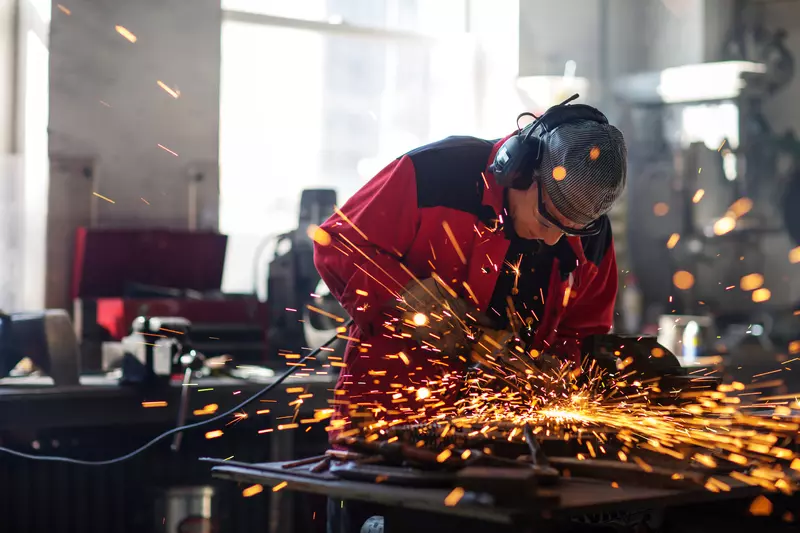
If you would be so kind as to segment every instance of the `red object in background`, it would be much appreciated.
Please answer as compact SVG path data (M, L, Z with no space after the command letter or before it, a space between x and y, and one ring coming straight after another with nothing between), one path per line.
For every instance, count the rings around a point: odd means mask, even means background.
M195 324L260 324L266 329L268 318L266 305L253 298L238 298L223 300L154 299L101 298L96 300L97 311L97 323L108 331L113 339L119 340L128 334L134 319L143 314L168 317L177 316L185 318Z
M119 297L123 295L126 283L137 283L145 285L202 291L219 290L221 285L227 241L227 236L217 233L164 230L103 229L78 228L76 235L72 282L72 298L90 298Z
M170 298L166 297L140 298L124 298L126 285L133 283L147 286L211 292L220 290L227 242L227 236L216 233L166 230L102 229L79 228L76 237L72 284L72 298L95 307L94 321L107 330L113 339L118 340L129 333L133 319L145 313L150 316L179 316L197 324L247 324L262 327L265 340L268 321L267 306L255 297L215 295L207 299Z

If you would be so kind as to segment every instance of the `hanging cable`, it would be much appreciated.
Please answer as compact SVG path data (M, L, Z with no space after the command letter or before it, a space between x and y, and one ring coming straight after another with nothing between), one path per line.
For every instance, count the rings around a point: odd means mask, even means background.
M135 457L160 441L176 433L195 429L221 420L241 410L269 392L284 381L298 369L302 363L315 356L338 339L338 334L333 336L319 347L303 357L293 366L264 388L232 408L212 418L174 428L159 435L143 445L129 453L112 459L95 461L76 459L67 457L30 454L4 447L0 447L0 453L4 453L28 460L66 463L87 466L105 466L120 463ZM351 318L342 325L347 328L352 322Z

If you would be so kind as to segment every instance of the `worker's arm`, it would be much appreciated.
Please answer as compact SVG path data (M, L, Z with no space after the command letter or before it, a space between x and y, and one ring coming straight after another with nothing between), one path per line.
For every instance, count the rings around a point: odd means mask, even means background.
M564 300L567 307L558 328L554 344L548 350L563 359L581 363L581 343L586 337L597 334L607 334L612 327L618 284L617 266L612 237L609 234L608 247L598 267L598 272L590 284Z
M362 331L373 333L393 307L392 303L401 295L412 279L400 263L400 258L408 252L415 238L419 222L419 214L414 166L410 158L405 156L392 162L350 198L340 210L341 214L334 214L320 227L332 237L326 246L325 239L315 239L314 256L315 265L326 285Z

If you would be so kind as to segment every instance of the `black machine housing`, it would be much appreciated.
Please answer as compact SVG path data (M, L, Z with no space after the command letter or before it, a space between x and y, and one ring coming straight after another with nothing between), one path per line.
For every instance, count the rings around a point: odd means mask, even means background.
M299 213L298 228L277 237L274 258L269 263L267 283L267 302L269 310L269 325L267 334L269 356L272 361L282 353L298 353L305 347L316 347L315 339L309 339L310 334L318 331L323 335L331 336L339 324L321 314L307 310L309 305L346 319L347 314L337 301L329 294L314 265L313 256L313 241L308 233L309 227L320 225L333 214L336 201L336 191L329 189L307 189L302 192Z

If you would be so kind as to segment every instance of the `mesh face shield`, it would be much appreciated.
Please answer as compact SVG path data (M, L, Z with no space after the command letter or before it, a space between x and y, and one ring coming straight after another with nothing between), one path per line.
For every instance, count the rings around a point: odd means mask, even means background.
M610 210L614 203L621 195L626 184L627 164L627 151L622 133L615 126L589 121L581 121L562 125L540 137L543 144L542 162L537 173L538 182L542 183L553 204L564 217L578 224L589 224Z

